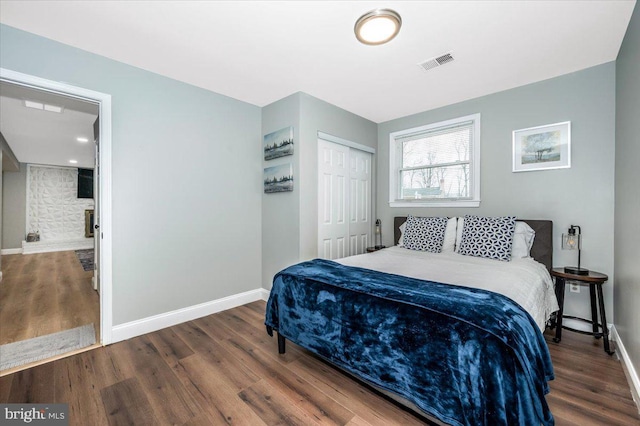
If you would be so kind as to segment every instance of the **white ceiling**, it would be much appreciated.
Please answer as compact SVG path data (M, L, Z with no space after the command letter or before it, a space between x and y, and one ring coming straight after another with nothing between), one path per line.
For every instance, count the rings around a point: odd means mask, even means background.
M98 114L98 105L59 95L2 82L0 86L0 130L20 163L42 164L71 167L94 168L93 124ZM24 100L34 101L64 107L61 114L25 107ZM85 137L90 141L82 144L76 140L77 137ZM69 163L71 159L78 161L76 165Z
M305 92L376 122L380 122L546 79L615 60L635 5L635 0L615 1L513 1L263 1L158 2L146 1L59 1L43 2L3 1L0 5L0 22L259 106L266 105L298 91ZM376 7L391 7L402 15L403 23L399 36L387 45L367 46L358 43L353 33L354 22L359 16ZM415 64L453 50L455 61L426 72Z

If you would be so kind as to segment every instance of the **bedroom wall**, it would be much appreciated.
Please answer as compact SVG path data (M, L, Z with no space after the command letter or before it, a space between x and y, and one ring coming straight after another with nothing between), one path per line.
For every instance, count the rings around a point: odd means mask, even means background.
M117 325L260 288L261 245L251 242L261 235L261 164L260 149L261 113L258 107L3 25L0 29L0 62L4 68L105 93L112 95L113 293L113 324Z
M582 266L609 274L611 281L603 287L609 323L614 322L613 298L614 276L613 253L615 115L615 63L611 62L581 71L452 105L382 123L378 126L378 213L383 222L386 246L392 244L392 218L401 214L460 216L465 214L496 215L512 214L529 219L549 219L554 221L554 266L577 264L577 253L561 250L561 235L572 224L580 225L584 233L582 257ZM479 208L391 208L388 203L389 185L389 133L396 131L467 115L481 113L481 204ZM572 142L572 168L564 169L512 173L512 130L571 120ZM568 315L590 317L588 289L582 286L580 294L567 294L564 311Z
M317 257L317 135L319 131L374 148L377 144L377 124L305 93L299 92L263 108L263 135L290 125L294 125L294 155L264 162L263 167L289 162L293 162L294 174L294 191L288 194L263 194L263 273L262 282L264 288L271 289L273 275L285 267L295 263Z
M294 190L290 192L262 194L262 287L270 289L274 274L290 265L298 262L299 256L299 233L300 212L298 207L300 198L299 160L300 156L300 93L296 93L262 108L262 136L286 127L293 126L294 134L294 154L267 161L264 160L264 155L261 150L263 168L292 162L294 181ZM262 139L259 146L262 147Z
M616 123L615 194L615 282L614 305L616 314L615 321L616 329L634 366L637 375L640 370L640 276L638 269L638 255L637 238L640 233L640 224L637 217L640 207L640 191L637 186L640 181L640 169L637 164L640 157L640 144L638 143L640 131L640 75L640 8L636 5L616 63Z
M17 249L22 248L22 242L25 238L26 222L26 192L27 164L19 163L19 171L15 172L5 172L3 178L3 190L2 195L3 199L2 222L2 249Z

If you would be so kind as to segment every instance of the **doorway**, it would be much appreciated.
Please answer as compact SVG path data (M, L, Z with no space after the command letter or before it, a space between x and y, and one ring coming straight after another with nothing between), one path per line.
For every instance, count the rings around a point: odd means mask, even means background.
M0 84L9 84L27 90L37 90L44 95L65 97L78 102L94 105L98 112L96 122L92 124L88 142L96 146L92 163L87 169L93 169L93 178L92 189L96 197L96 203L82 212L82 221L87 217L93 220L94 237L89 247L93 253L92 263L97 267L85 273L85 280L88 273L88 286L94 294L99 290L97 297L98 301L99 335L98 343L105 345L111 342L112 319L111 314L111 148L111 99L109 95L0 68ZM42 253L58 270L65 260L57 259L65 252L68 262L78 262L75 251L58 251ZM71 272L61 272L67 278ZM15 370L1 371L1 375ZM38 232L30 237L37 239ZM6 278L9 271L5 271L4 278ZM86 211L91 211L91 215L86 215ZM68 168L62 174L70 172ZM87 229L83 229L83 236ZM7 262L3 262L4 269Z
M318 143L318 256L325 259L336 259L348 256L365 253L368 246L372 245L371 235L372 223L372 153L321 138Z

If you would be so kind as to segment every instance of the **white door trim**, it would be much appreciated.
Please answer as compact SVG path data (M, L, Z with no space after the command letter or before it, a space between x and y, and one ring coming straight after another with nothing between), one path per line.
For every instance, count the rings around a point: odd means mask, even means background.
M45 91L58 93L84 100L98 103L99 107L100 127L100 137L102 152L99 160L102 172L100 176L100 233L102 237L100 256L99 260L101 269L100 284L101 338L101 344L106 345L112 343L112 209L112 193L111 156L112 150L111 95L83 88L6 69L0 67L0 80Z
M375 155L376 150L374 148L361 144L354 142L335 136L322 132L318 131L317 134L318 138L327 141L335 143L369 153Z

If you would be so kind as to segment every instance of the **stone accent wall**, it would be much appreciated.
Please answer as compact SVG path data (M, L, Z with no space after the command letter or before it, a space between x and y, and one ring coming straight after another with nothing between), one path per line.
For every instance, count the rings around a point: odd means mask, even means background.
M27 184L27 232L39 232L41 241L55 241L79 239L85 238L85 209L94 209L94 203L93 199L77 199L77 168L69 168L29 165Z

